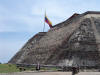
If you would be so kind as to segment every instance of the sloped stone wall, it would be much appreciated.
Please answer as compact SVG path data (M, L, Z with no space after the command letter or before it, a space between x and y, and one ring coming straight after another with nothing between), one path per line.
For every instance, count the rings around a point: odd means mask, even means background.
M91 24L91 20L88 18L85 19L80 23L80 27L77 29L76 30L73 34L68 41L68 43L67 43L69 47L68 51L67 48L62 54L62 55L65 54L65 55L64 59L63 56L60 60L62 59L62 62L59 62L62 64L63 62L63 65L69 65L69 64L72 66L94 66L98 65L100 61L98 59L100 58L98 48L96 42L96 38L95 38L93 29ZM73 61L73 64L72 62L70 63L70 61ZM67 59L67 64L66 62ZM59 56L61 56L60 54Z
M32 51L29 53L28 54L26 58L24 59L27 60L26 59L28 60L32 60L32 58L34 58L33 61L34 64L35 62L35 64L39 62L39 63L43 64L47 64L46 63L50 58L51 60L51 56L55 55L59 55L57 53L55 54L52 52L57 52L57 49L59 53L60 48L59 50L60 45L61 47L64 40L65 39L67 39L73 32L77 27L78 29L79 23L78 25L79 21L79 19L78 21L72 23L68 25L67 26L66 23L62 23L65 24L64 26L64 27L57 29L55 29L56 27L52 29L49 31L48 32L42 39L41 37L41 39L38 44L39 45L34 45L36 46L31 49ZM28 62L26 61L24 61L24 62Z
M25 58L32 48L32 47L34 47L35 44L38 44L38 42L46 34L46 32L40 32L34 36L35 36L28 40L28 42L21 48L18 53L16 53L16 55L9 62L9 63L21 63ZM26 61L30 62L29 60ZM31 56L30 56L31 57ZM32 61L31 62L32 62Z
M49 64L62 65L79 66L95 66L99 64L98 62L100 62L98 59L100 58L98 50L96 37L95 38L93 26L91 20L91 16L90 18L89 13L88 16L84 16L88 13L85 14L82 14L74 17L59 24L50 29L47 33L39 33L39 35L37 36L32 37L24 46L10 61L12 63L19 63L36 64L38 63L43 64ZM96 20L97 18L95 20L97 21L96 24L99 25L98 21ZM89 19L88 17L89 15ZM99 32L99 29L98 30Z

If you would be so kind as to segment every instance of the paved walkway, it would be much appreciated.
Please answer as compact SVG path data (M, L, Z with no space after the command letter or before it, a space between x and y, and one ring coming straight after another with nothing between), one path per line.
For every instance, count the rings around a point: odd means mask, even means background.
M1 75L72 75L72 73L70 72L18 72L16 73L4 73L0 74ZM75 75L100 75L100 72L81 72L77 74Z

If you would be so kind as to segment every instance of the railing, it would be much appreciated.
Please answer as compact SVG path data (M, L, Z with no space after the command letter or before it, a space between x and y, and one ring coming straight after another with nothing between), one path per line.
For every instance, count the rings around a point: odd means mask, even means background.
M55 68L61 71L72 71L73 68L80 69L78 70L91 69L96 69L100 70L100 65L94 66L76 66L78 67L70 66L65 66L53 65L45 65L33 64L17 64L15 65L19 68L23 68L27 67L28 68L35 67L37 70L37 67L44 68L42 67L47 68ZM40 69L39 68L39 70L40 70Z

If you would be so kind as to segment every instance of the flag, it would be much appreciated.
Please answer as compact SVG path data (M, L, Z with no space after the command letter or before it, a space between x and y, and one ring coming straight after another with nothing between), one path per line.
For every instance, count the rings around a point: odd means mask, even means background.
M52 23L51 22L46 15L45 13L45 22L50 26L48 27L52 28Z

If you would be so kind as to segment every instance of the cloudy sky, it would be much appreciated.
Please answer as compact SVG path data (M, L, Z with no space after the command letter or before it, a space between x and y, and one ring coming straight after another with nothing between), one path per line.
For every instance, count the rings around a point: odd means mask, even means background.
M61 22L65 20L69 17L74 13L82 13L86 11L99 11L100 9L100 0L0 0L0 62L4 63L8 62L8 61L24 44L27 40L37 33L43 31L44 20L44 16L45 10L48 17L54 25ZM46 26L45 31L48 31L49 27L46 23Z

